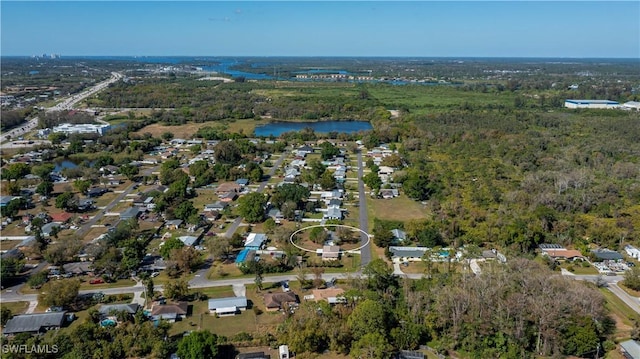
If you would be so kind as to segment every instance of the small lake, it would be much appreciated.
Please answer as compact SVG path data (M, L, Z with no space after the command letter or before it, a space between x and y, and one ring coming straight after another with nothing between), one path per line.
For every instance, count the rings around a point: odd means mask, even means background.
M60 162L56 162L55 165L54 172L59 172L63 170L68 168L70 169L78 167L79 166L75 163L69 160L64 160Z
M320 133L336 132L341 133L353 133L361 131L373 130L372 125L366 121L319 121L317 122L275 122L256 127L254 131L255 135L264 137L273 136L279 136L285 132L296 131L300 131L306 128L312 128L315 132Z
M78 167L81 162L76 163L68 159L66 159L59 162L54 162L55 164L54 172L59 172L63 170L64 169L72 169ZM87 163L88 166L92 166L94 162L92 161Z

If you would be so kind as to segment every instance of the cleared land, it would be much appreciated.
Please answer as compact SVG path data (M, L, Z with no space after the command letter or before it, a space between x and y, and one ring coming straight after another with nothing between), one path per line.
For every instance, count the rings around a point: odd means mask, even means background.
M265 120L256 120L251 119L247 120L228 120L200 123L189 123L177 126L168 126L160 124L152 124L145 127L135 133L141 135L145 133L149 133L155 137L159 137L166 132L170 132L174 134L174 138L183 138L187 139L192 137L201 127L215 127L221 125L225 127L225 132L232 133L243 133L247 134L252 133L256 126L262 125L269 122Z
M410 199L403 194L402 193L399 197L391 199L375 199L368 197L367 199L367 203L369 214L369 224L372 229L373 218L377 218L387 220L391 220L406 221L414 219L425 219L428 211L423 207L421 203Z

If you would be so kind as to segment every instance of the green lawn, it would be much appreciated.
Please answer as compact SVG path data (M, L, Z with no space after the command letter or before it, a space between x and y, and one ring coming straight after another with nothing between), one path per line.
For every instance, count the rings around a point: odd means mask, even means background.
M426 219L428 215L427 211L420 202L409 199L406 195L402 194L399 197L391 199L374 199L367 196L367 203L369 214L369 224L372 225L373 221L372 217L388 220L393 220L406 221L414 219Z
M245 332L255 334L274 331L276 325L284 320L284 316L280 313L266 312L264 306L261 293L256 293L252 286L248 286L247 291L247 297L254 307L259 308L262 313L258 315L252 308L248 309L234 316L217 317L208 313L208 301L205 300L192 302L192 315L184 320L175 323L170 330L170 335L177 335L189 330L207 329L216 334L231 337L240 332ZM219 297L234 296L230 287L222 287L220 288L209 288L199 291L204 293L211 297Z
M26 311L29 305L29 302L25 301L20 301L22 302L13 302L1 303L0 307L9 309L13 315L22 314Z
M395 86L374 85L366 87L371 97L381 102L388 108L393 108L406 107L411 108L412 113L418 114L459 107L463 103L467 103L473 106L502 105L512 107L515 95L507 91L500 93L482 93L462 90L451 86L431 86L417 85Z
M597 275L599 272L594 267L590 265L587 267L583 267L581 263L577 262L575 263L562 263L561 267L568 270L572 273L578 275Z
M605 288L599 288L600 292L602 293L606 300L606 307L610 310L612 314L619 318L624 324L633 327L633 321L637 321L640 320L640 315L634 311L614 294Z
M202 288L192 289L192 292L198 292L206 295L210 298L217 298L230 297L234 296L234 292L230 286L224 286L222 287L216 287Z

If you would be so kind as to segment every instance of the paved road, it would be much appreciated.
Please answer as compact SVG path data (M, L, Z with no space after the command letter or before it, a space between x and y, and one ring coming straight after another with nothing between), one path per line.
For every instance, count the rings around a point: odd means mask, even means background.
M116 72L112 72L110 78L78 94L76 94L68 98L54 106L47 109L47 111L54 111L69 110L73 108L77 103L94 94L108 87L112 83L116 82L124 76L121 74Z
M121 193L102 210L101 210L93 217L86 222L81 228L76 231L76 236L82 238L86 233L90 231L92 226L96 224L100 219L121 201L129 194L134 191L135 182L128 187ZM140 175L144 176L148 176L153 172L158 170L159 166L154 167L146 170Z
M280 167L286 156L284 151L273 165L267 175L267 180L261 182L257 188L256 192L261 193L264 189L268 183L269 179L275 174L276 170ZM231 224L227 229L224 235L227 238L231 238L241 223L243 218L238 216Z
M4 143L0 146L0 148L5 149L25 148L29 148L40 145L50 145L52 141L46 140L27 140L29 141L22 140L18 140L20 141L15 141Z
M206 284L211 282L206 279L209 270L214 260L210 255L205 261L201 269L197 271L194 278L190 283L191 286L199 286L197 285L209 286ZM243 218L238 216L229 226L223 237L231 238L241 223ZM285 153L283 152L267 174L269 178L273 176L277 170L281 165L285 158ZM268 183L268 179L261 182L256 190L259 194L263 191Z
M47 112L66 110L72 109L77 103L94 94L104 89L113 83L121 79L123 75L113 71L111 78L96 85L78 94L74 95L51 107L46 109ZM38 118L36 117L30 120L29 120L22 126L3 133L0 139L2 142L6 141L10 138L14 139L35 129L38 123ZM25 147L25 145L11 146L2 145L6 148L18 148ZM26 146L34 146L39 143L34 143Z
M38 118L36 117L30 120L29 120L24 124L20 127L15 128L11 130L7 131L2 134L1 141L3 142L10 139L16 139L24 134L29 132L37 126L38 122Z
M190 288L203 288L240 285L247 285L255 283L255 277L247 277L245 278L238 278L218 280L204 280L196 282L190 281ZM81 290L78 294L84 294L101 292L107 295L125 294L130 293L142 292L145 288L142 286L130 286L128 287L123 287L99 289ZM33 301L37 301L37 294L28 294L24 295L14 292L2 293L1 302ZM286 275L265 275L262 283L278 283L286 280L293 281L297 280L298 275L292 274ZM354 273L326 273L321 276L324 280L328 281L334 278L341 279L347 279L360 277L361 273L358 272ZM160 291L163 289L163 285L156 285L154 289Z
M616 283L622 279L622 276L575 275L569 277L578 280L586 280L595 282L599 278L607 283L607 288L611 291L628 305L635 311L640 313L640 299L631 296L619 288ZM208 280L201 276L195 278L189 283L191 288L202 288L254 284L254 277L215 280ZM144 291L144 287L140 286L125 287L89 290L82 290L79 294L101 292L107 295L133 293ZM0 299L1 302L33 301L37 301L37 294L22 295L14 291L5 291ZM351 273L326 273L321 276L326 282L334 278L341 279L349 279L362 277L362 272L355 272ZM265 275L263 283L275 283L287 280L292 281L298 280L298 276L294 274L289 274L285 275ZM418 279L422 278L422 274L403 274L402 277L410 279ZM162 286L158 285L155 290L162 290Z
M361 230L368 233L368 217L367 206L364 187L363 176L363 169L364 167L362 159L362 153L358 151L358 178L359 200L359 225ZM366 266L371 260L371 246L369 242L369 237L363 233L361 233L361 244L364 246L361 250L361 266Z
M640 298L634 297L630 295L619 287L617 283L623 280L625 278L621 276L591 275L566 275L567 277L572 278L578 280L584 280L593 282L602 281L606 284L606 288L609 290L626 304L633 310L639 314L640 314Z

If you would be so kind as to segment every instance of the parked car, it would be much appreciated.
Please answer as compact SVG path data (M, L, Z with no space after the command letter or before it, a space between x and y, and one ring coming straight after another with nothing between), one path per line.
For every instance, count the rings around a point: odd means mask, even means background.
M104 280L100 278L95 278L97 279L93 279L88 282L91 284L100 284L104 283Z

